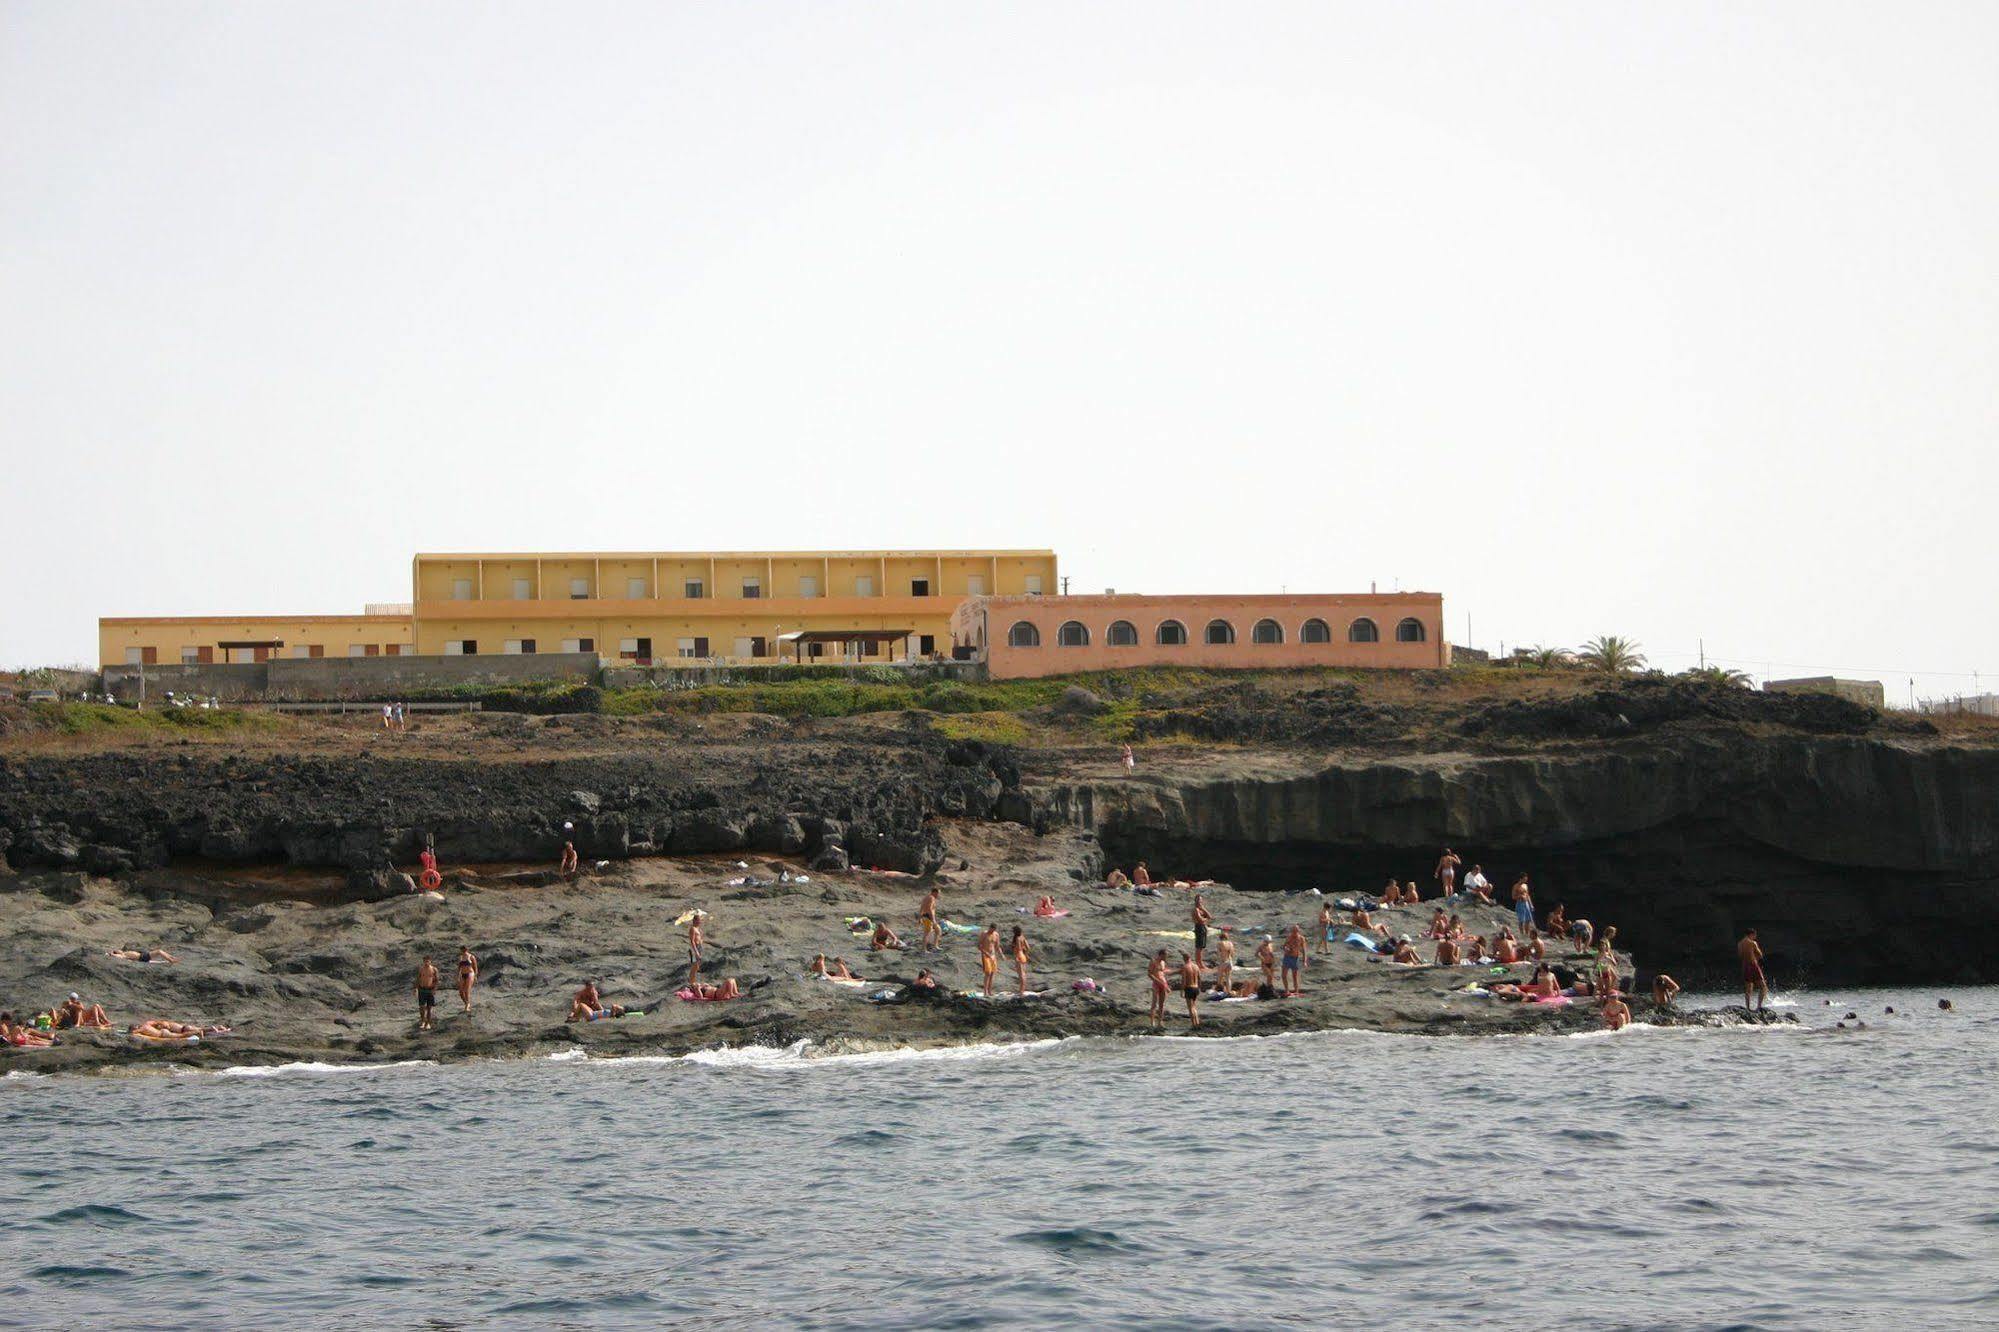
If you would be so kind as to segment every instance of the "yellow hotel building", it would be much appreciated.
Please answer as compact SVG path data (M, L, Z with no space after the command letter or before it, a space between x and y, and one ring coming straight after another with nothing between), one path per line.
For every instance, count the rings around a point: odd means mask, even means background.
M908 653L950 652L950 615L966 597L1052 593L1059 589L1057 558L1050 550L499 553L419 554L413 558L411 604L407 616L101 619L100 663L239 661L299 656L589 653L641 663L679 659L775 660L784 634L865 631L906 633ZM838 657L839 643L810 643L785 649L785 655ZM876 642L855 647L862 657L898 655L893 645Z

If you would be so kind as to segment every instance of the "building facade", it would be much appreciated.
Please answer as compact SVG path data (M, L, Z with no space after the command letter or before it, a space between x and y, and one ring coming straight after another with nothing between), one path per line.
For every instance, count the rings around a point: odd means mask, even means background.
M1763 689L1768 692L1792 693L1811 692L1832 694L1879 710L1885 708L1885 687L1879 680L1856 680L1824 676L1765 681Z
M952 644L982 655L993 679L1021 678L1132 667L1177 665L1216 669L1273 669L1318 666L1418 669L1448 667L1451 651L1444 637L1441 593L1258 595L983 597L967 599L952 616Z
M524 553L418 554L412 561L411 603L360 616L215 617L121 617L100 619L100 665L260 662L282 657L587 653L639 663L677 659L775 661L785 635L813 635L789 649L807 658L879 658L947 652L951 612L968 596L1049 594L1059 588L1057 558L1050 550ZM870 636L849 646L820 639L843 630Z
M99 665L182 665L262 662L277 658L361 657L406 655L414 652L411 616L405 611L369 614L273 617L117 617L100 619Z
M421 554L412 563L415 650L424 655L593 651L604 657L642 663L676 659L775 660L782 636L803 631L903 631L909 656L946 652L952 611L967 597L1001 594L1042 595L1058 588L1056 555L1048 550L906 551ZM892 644L855 644L854 656L894 655ZM805 655L841 656L839 644L812 643Z

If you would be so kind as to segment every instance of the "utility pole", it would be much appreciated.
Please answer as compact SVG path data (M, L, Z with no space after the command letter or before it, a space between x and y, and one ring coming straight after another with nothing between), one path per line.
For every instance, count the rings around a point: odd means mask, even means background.
M1069 575L1063 575L1060 580L1061 584L1061 595L1065 597L1068 595L1068 591L1070 579Z
M1700 669L1704 672L1705 668L1704 639L1697 639Z

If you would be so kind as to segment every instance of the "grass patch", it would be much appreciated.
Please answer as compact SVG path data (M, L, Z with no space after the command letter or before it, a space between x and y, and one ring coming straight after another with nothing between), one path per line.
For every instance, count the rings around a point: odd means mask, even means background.
M105 704L69 702L31 704L31 715L46 728L71 736L148 732L177 734L266 732L286 729L288 720L273 714L224 708L154 707L142 711Z
M982 712L942 716L935 719L932 726L938 733L951 740L967 740L999 745L1024 745L1028 739L1028 728L1019 716L1004 712Z

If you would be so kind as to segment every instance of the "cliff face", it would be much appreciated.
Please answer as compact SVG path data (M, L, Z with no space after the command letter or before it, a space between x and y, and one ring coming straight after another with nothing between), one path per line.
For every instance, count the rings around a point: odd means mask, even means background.
M1571 915L1620 926L1620 940L1647 965L1687 979L1735 982L1732 945L1744 927L1758 927L1778 984L1999 980L1999 951L1970 945L1999 910L1999 751L1848 737L1731 735L1661 737L1609 748L1516 757L1429 756L1340 763L1304 777L1222 776L1044 784L1033 792L1040 818L1095 829L1111 862L1224 879L1243 886L1375 891L1391 873L1425 883L1441 847L1449 844L1502 888L1527 871L1542 911L1565 901Z

